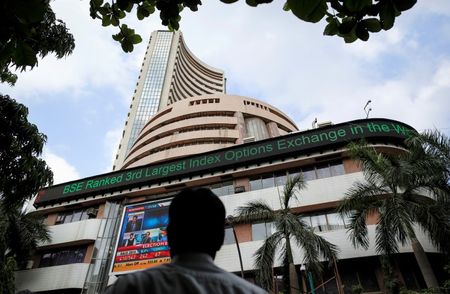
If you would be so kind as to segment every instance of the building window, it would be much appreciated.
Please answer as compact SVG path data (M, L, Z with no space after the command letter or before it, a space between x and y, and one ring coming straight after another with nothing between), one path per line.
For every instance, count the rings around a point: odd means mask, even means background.
M60 212L57 217L54 225L69 223L88 219L92 218L96 218L98 210L98 208L96 207L91 207L87 208L70 211Z
M210 189L218 196L224 196L234 194L234 186L232 181L228 181L228 182L219 183L209 186Z
M260 223L252 224L252 239L253 241L260 240L264 240L268 237L271 236L274 231L273 223L269 222L271 223Z
M230 226L230 228L226 228L225 231L224 243L222 244L225 245L233 244L235 243L234 232L233 234L233 230Z
M305 216L301 216L301 220L307 223L310 227L314 229L315 232L324 232L328 231L333 230L345 229L350 222L348 218L342 218L340 214L336 213L328 213L324 214Z
M76 263L83 263L86 253L87 249L86 245L82 247L68 248L50 251L46 252L41 255L41 259L38 267L44 267L60 265Z
M335 162L323 164L315 166L309 166L295 169L287 171L281 171L274 174L266 174L258 176L251 177L249 180L250 184L250 190L256 190L268 188L276 186L283 186L287 181L287 177L295 177L301 173L305 181L307 181L336 176L345 174L345 172L342 161Z

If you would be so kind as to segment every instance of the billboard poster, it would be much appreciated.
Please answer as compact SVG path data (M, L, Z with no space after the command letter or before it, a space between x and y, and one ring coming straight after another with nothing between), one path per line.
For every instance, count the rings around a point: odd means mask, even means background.
M167 237L168 211L170 201L162 202L151 202L132 205L125 207L116 247L111 271L116 274L126 273L132 271L144 269L164 263L170 262L170 255Z

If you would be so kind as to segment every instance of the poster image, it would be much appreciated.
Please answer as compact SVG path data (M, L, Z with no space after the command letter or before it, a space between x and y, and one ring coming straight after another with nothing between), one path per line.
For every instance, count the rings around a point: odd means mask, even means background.
M127 273L131 271L145 269L157 265L170 262L170 254L167 237L168 211L170 201L156 202L142 203L125 207L119 233L111 271L116 274Z

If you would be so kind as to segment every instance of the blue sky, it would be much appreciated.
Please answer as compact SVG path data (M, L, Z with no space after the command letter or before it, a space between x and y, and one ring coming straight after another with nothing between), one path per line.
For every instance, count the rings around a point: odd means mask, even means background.
M421 1L413 8L400 16L392 30L372 35L368 42L345 44L341 38L322 36L325 23L309 24L282 10L282 1L254 8L247 7L243 0L229 6L217 0L204 2L197 13L184 10L181 28L187 45L196 56L210 65L224 70L228 83L227 92L260 99L273 105L291 116L301 129L308 129L316 116L319 121L332 121L336 123L364 117L363 107L368 99L372 100L372 117L383 117L404 121L419 130L437 128L450 135L450 0L436 0ZM19 79L15 87L0 84L0 92L9 95L30 108L29 120L49 137L43 155L54 171L56 183L72 180L110 171L135 85L149 35L153 30L162 29L157 14L145 22L129 19L128 23L142 35L144 42L130 54L122 53L119 44L110 38L115 29L101 27L100 23L89 18L88 1L67 0L51 2L58 17L65 21L76 40L76 48L72 55L60 60L50 56L40 61L38 67L29 72L19 73Z

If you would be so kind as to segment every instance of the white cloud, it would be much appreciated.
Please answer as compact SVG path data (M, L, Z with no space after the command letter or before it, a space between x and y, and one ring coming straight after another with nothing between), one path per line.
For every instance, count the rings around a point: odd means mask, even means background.
M104 172L110 172L112 169L117 152L118 147L120 142L123 127L122 127L115 129L107 131L107 132L104 138L104 146L105 154L107 158L107 165L104 169Z
M57 184L74 180L81 178L79 173L74 166L69 163L63 158L54 153L50 149L46 148L43 153L43 158L50 167L53 172L54 176L54 185Z

